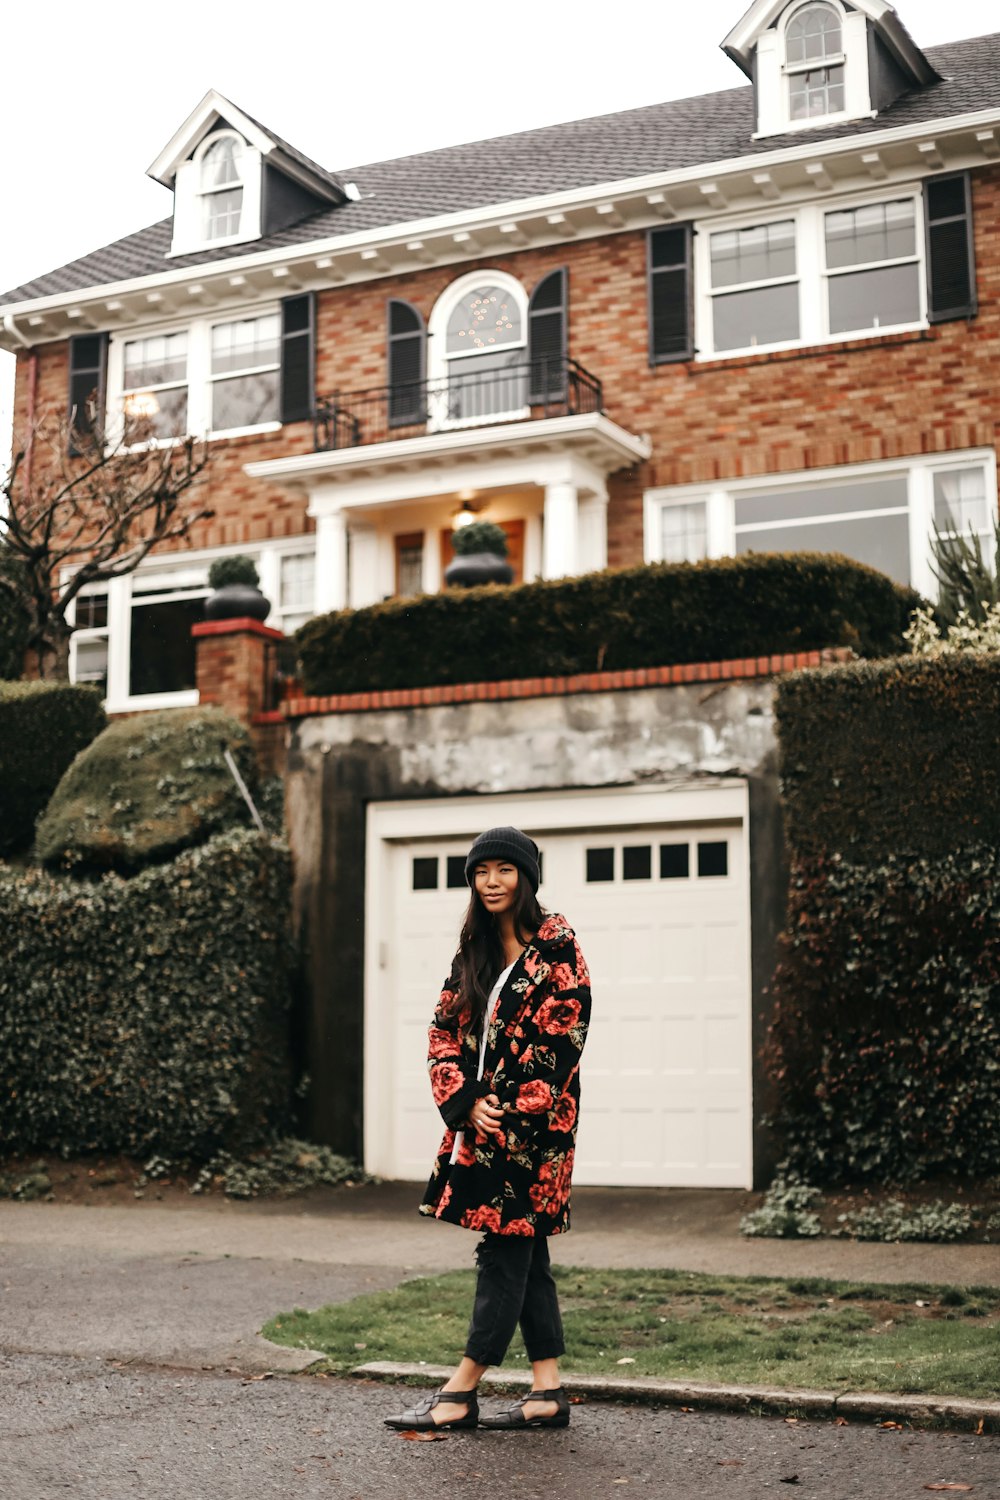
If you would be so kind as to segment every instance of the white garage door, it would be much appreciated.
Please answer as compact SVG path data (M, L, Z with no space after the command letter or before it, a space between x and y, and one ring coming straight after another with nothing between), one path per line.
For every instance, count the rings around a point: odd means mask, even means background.
M601 801L602 824L547 830L554 799L510 804L482 797L469 805L471 834L385 839L378 859L370 843L368 1014L366 1018L366 1166L384 1176L417 1180L427 1175L441 1131L430 1097L425 1064L426 1027L452 954L468 896L463 863L472 836L481 827L513 821L535 835L542 851L541 903L564 913L576 930L590 967L594 993L593 1020L582 1068L582 1105L575 1179L578 1183L647 1186L748 1186L751 1180L749 941L744 821L725 792L672 794L685 820L666 820L671 793L642 802L622 794ZM636 820L638 811L659 813L656 823ZM449 803L448 818L454 823L459 810Z

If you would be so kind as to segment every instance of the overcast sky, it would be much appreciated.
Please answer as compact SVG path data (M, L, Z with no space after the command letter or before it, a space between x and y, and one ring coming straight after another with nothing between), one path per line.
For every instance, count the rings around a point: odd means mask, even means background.
M240 5L181 0L147 10L130 0L107 0L89 9L67 0L11 4L4 21L5 76L0 91L0 197L5 209L0 244L0 289L8 289L169 214L170 194L145 176L147 167L208 89L213 87L328 168L339 169L417 151L738 85L744 77L718 46L749 5L738 0L575 0L511 0L479 17L474 6L454 0L300 0L286 7L269 0L246 0ZM921 46L987 33L1000 28L996 0L896 0L900 17ZM0 455L6 453L12 356L0 353Z

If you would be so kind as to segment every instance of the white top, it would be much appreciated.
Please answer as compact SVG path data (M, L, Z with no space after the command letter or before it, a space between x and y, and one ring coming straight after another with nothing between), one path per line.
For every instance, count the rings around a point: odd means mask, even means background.
M484 1022L480 1039L477 1080L481 1080L483 1075L486 1043L486 1035L493 1008L503 987L516 964L516 959L499 975L490 993L484 1015ZM454 1164L464 1143L464 1130L457 1131L449 1164Z

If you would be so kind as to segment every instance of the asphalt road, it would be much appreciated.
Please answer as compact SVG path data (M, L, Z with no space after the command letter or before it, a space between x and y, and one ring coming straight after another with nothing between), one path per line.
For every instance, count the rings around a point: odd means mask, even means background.
M412 1402L412 1390L299 1376L264 1380L136 1367L116 1368L99 1360L20 1355L0 1359L3 1419L0 1429L0 1490L5 1500L237 1500L329 1500L440 1500L441 1496L507 1497L511 1500L601 1500L630 1493L673 1500L745 1500L787 1494L813 1500L923 1499L929 1483L970 1484L979 1500L1000 1495L1000 1440L600 1404L576 1406L569 1430L518 1434L457 1433L436 1442L410 1442L384 1428L382 1416Z
M628 1493L695 1500L793 1493L821 1500L922 1500L933 1483L972 1484L975 1500L1000 1500L1000 1439L708 1413L590 1403L576 1406L569 1432L453 1434L441 1442L410 1442L383 1428L382 1416L412 1403L414 1391L296 1374L313 1356L266 1343L256 1330L276 1311L348 1298L451 1263L469 1264L472 1237L416 1220L405 1194L391 1190L297 1213L244 1206L180 1212L138 1205L134 1211L0 1204L0 1500L279 1500L335 1495L348 1500L418 1500L422 1497L591 1500ZM743 1250L729 1248L731 1206L705 1217L700 1199L688 1199L684 1213L659 1197L623 1243L640 1266L657 1232L675 1245L673 1263L700 1268ZM938 1260L892 1259L837 1245L830 1256L856 1273L919 1271L931 1282ZM591 1215L589 1235L572 1236L580 1259L600 1264L600 1249L611 1244ZM980 1258L950 1256L946 1279L976 1279ZM767 1242L773 1271L789 1270L782 1243ZM385 1256L387 1238L398 1252L393 1264Z

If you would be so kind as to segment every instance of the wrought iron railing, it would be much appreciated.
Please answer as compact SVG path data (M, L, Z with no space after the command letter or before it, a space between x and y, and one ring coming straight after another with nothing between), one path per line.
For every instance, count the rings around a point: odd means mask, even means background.
M603 410L602 383L573 359L560 357L449 373L446 377L334 394L318 401L314 423L316 451L345 448L471 426L481 426Z

